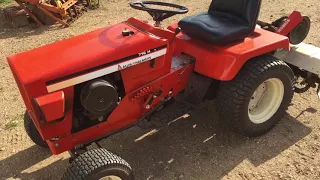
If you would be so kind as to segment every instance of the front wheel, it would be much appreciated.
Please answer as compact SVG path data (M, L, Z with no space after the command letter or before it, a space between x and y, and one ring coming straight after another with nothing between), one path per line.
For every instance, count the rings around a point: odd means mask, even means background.
M218 93L217 104L217 110L223 120L230 122L231 126L241 133L252 137L261 135L273 128L284 115L292 99L293 95L294 74L290 67L284 62L272 56L265 55L263 56L257 57L247 62L237 75L232 81L222 82Z
M101 148L99 149L94 149L86 152L82 154L73 161L62 178L62 180L75 180L73 179L82 180L134 180L133 172L129 164L124 160L118 156L106 150L106 149Z
M36 127L33 122L28 112L26 111L25 110L24 119L24 124L25 130L30 139L37 145L43 148L49 148L48 144L42 138Z

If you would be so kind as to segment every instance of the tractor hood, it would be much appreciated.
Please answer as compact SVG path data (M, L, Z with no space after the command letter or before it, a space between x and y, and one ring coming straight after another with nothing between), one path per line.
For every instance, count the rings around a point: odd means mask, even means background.
M106 28L101 29L68 39L41 47L25 52L13 55L8 57L8 61L17 82L24 90L27 86L36 83L40 89L39 84L48 84L61 81L81 74L89 70L98 70L110 64L131 58L138 57L146 51L153 50L164 49L167 41L141 31L131 26L125 22L119 24ZM121 33L126 29L132 31L129 36L126 36ZM50 90L45 89L47 94Z

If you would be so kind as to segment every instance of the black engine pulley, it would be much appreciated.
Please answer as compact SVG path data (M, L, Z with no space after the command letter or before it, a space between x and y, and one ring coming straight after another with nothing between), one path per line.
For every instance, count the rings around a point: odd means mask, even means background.
M102 79L98 79L91 81L87 84L84 87L81 92L80 100L82 105L88 112L94 116L98 117L106 115L112 112L117 105L118 99L118 94L115 88L108 82Z

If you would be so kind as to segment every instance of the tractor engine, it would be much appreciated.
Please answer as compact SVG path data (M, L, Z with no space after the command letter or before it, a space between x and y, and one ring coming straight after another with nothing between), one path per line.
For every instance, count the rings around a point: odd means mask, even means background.
M121 98L119 95L118 90L120 89L111 78L107 77L98 78L75 86L74 107L73 132L76 132L82 130L100 123L106 121L109 115L111 114L118 104Z

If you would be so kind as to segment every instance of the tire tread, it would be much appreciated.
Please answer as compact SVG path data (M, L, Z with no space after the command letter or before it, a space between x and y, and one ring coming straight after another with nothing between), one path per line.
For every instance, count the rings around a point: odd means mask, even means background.
M131 176L133 180L132 169L128 163L124 160L118 156L105 149L101 148L97 149L94 149L86 152L82 154L73 161L70 166L64 174L62 178L62 180L84 180L88 179L91 175L95 171L101 168L115 168L120 169L125 172L130 176Z

